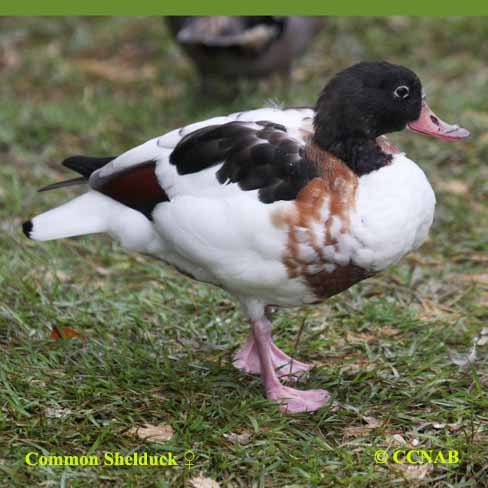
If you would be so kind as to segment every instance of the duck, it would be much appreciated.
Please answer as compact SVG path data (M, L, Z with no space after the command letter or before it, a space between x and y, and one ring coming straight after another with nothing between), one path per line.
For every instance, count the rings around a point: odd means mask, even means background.
M326 17L308 16L170 16L165 19L174 38L193 61L205 81L210 77L232 80L245 77L256 78L267 77L274 72L289 75L293 61L301 56L324 25Z
M273 341L269 307L293 307L317 304L388 268L424 242L432 225L436 200L434 192L423 170L388 140L386 134L404 130L448 141L461 141L470 135L467 129L444 122L430 110L419 77L411 69L385 61L360 62L336 74L323 88L314 107L296 108L265 107L215 117L178 128L148 141L117 156L102 157L72 156L61 163L81 176L44 187L41 191L83 184L86 192L23 223L24 235L38 242L97 233L108 233L127 250L153 256L192 279L221 287L236 299L250 323L252 333L232 357L234 366L246 373L260 375L266 396L287 413L314 412L331 401L331 394L323 389L301 390L286 379L296 379L313 366L286 355Z

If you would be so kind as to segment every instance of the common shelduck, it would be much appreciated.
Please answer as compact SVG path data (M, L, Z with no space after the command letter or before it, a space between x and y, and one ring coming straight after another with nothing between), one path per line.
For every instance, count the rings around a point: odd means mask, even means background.
M126 249L152 255L194 279L223 287L239 301L253 328L245 345L235 354L234 365L247 372L261 375L267 397L280 403L281 409L288 412L315 411L331 398L327 390L300 390L281 384L280 376L297 376L312 366L292 359L273 343L270 322L265 313L267 306L294 306L315 304L392 265L425 241L434 216L435 195L422 169L390 143L383 135L405 129L447 140L463 140L470 132L442 121L428 108L419 78L408 68L384 62L361 62L337 74L322 91L314 108L261 108L197 122L155 138L116 157L97 158L73 155L62 163L80 174L80 178L50 185L42 190L83 183L89 186L86 193L23 224L24 233L32 239L42 241L103 232L118 240Z
M291 70L292 62L300 57L325 23L325 17L303 16L171 16L166 19L175 38L195 64L205 81L210 77L232 80L241 77L265 77L275 72L287 75Z

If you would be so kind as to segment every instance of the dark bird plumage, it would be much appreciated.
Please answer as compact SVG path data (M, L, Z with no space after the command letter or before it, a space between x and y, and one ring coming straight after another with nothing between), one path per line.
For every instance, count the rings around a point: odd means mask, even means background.
M202 77L212 77L233 80L240 77L265 77L275 72L287 74L290 70L292 62L303 53L324 24L325 17L301 16L222 16L207 17L203 16L171 16L166 18L172 34L195 64Z

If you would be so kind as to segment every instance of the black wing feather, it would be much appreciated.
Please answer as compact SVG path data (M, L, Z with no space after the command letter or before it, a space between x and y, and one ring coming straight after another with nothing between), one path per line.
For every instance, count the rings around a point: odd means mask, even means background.
M116 156L104 157L93 157L78 155L72 156L66 159L62 162L62 165L77 172L83 176L88 178L92 173L104 166L114 159L116 158Z
M71 179L47 185L39 189L38 192L43 192L61 188L83 184L87 183L91 174L116 158L115 156L107 157L93 157L78 155L66 158L61 164L66 167L82 175L81 177Z
M266 204L281 200L293 200L310 180L321 175L317 164L306 157L303 144L289 136L285 127L272 122L262 121L254 123L237 121L219 125L209 126L195 131L185 136L175 148L170 157L170 163L174 165L180 175L195 173L221 163L216 175L219 184L238 183L242 191L259 190L259 199Z

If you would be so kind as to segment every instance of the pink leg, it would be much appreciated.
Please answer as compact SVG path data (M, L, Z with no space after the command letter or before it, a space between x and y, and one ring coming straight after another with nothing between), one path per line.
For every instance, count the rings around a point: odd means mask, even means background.
M281 385L272 361L271 344L271 325L269 321L264 318L252 321L252 332L260 362L261 375L266 392L267 398L278 401L281 405L281 410L289 413L293 413L317 410L327 403L330 397L329 393L324 390L313 390L303 391Z
M269 346L270 350L272 364L280 378L286 378L294 380L298 379L302 374L311 369L313 365L304 363L293 359L276 346L271 337ZM233 363L235 367L251 374L261 374L260 362L256 343L252 332L246 342L235 354Z

